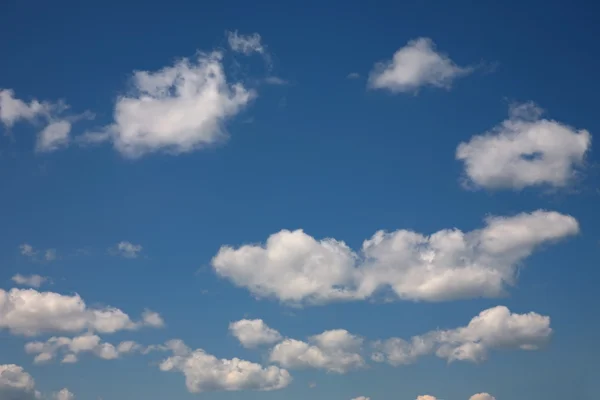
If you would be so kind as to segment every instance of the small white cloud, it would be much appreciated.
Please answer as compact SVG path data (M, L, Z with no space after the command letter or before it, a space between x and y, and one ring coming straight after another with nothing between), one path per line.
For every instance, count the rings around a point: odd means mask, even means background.
M71 124L69 121L63 120L58 120L60 121L53 122L46 126L39 134L36 146L36 150L40 152L51 152L67 146L70 138Z
M48 262L56 260L58 256L56 249L47 249L43 251L36 250L33 246L27 243L23 243L19 247L20 254L31 259L33 261L46 261ZM37 254L43 254L43 257L39 258Z
M395 53L392 60L376 64L370 74L368 84L371 89L385 89L394 93L405 92L412 92L423 86L430 86L442 88L450 88L453 81L472 72L472 68L458 66L447 56L437 51L432 40L428 38L418 38L409 42Z
M229 328L230 332L237 338L244 347L249 348L253 348L265 344L272 344L282 339L279 332L269 327L261 319L249 320L245 319L230 323Z
M336 301L364 300L376 297L383 289L391 289L397 299L420 301L439 301L483 297L493 298L505 295L506 288L517 283L518 266L539 247L579 233L579 224L575 218L555 212L539 210L507 217L488 217L483 228L467 232L456 229L444 229L429 235L401 229L392 232L378 231L369 239L365 240L359 252L352 251L344 242L329 238L318 240L300 230L293 231L283 230L270 236L264 245L246 245L239 247L223 246L211 262L216 274L232 281L235 285L246 288L259 297L271 297L287 303L316 305Z
M257 33L250 34L246 35L237 33L239 31L234 31L232 32L227 32L227 36L229 45L232 50L247 55L254 53L265 54L265 48L262 43L261 35Z
M434 396L430 395L420 395L419 397L418 395L416 400L436 400L438 399Z
M360 74L359 74L355 72L351 72L353 73L349 73L347 76L348 79L356 79L360 78Z
M12 277L12 281L19 285L23 286L27 286L35 288L39 288L42 284L48 281L48 278L35 274L27 276L22 275L18 274Z
M503 306L498 306L483 311L471 320L467 326L446 330L438 330L414 337L409 341L398 338L393 338L372 343L376 350L371 359L376 362L386 362L394 366L411 364L417 361L421 357L432 354L449 362L460 361L481 362L486 360L490 350L506 349L537 350L548 341L552 333L550 326L550 318L536 313L519 314L511 313L509 309Z
M370 400L370 397L360 396L358 397L351 399L353 400ZM421 400L423 399L419 399L417 400Z
M271 350L269 358L271 362L275 362L284 367L292 369L309 368L321 369L331 372L342 374L354 369L365 367L364 359L360 354L363 339L341 329L327 331L309 338L309 343L293 339L286 339L279 343Z
M53 104L46 102L40 102L34 99L29 104L15 97L14 91L10 89L0 89L0 121L6 126L10 128L17 122L21 120L25 120L32 121L39 117L50 115L55 106Z
M118 243L113 251L117 254L123 257L128 258L137 258L143 249L142 245L132 243L127 241L122 241Z
M546 185L559 188L568 185L576 175L577 167L582 166L586 155L591 147L591 134L586 130L577 130L554 120L540 119L543 111L532 102L511 106L509 118L486 133L472 137L468 142L464 142L459 145L456 152L456 158L463 162L468 184L489 189L522 189L526 187Z
M487 393L479 393L472 396L471 396L469 400L496 400L495 397Z
M63 389L53 395L54 400L75 400L75 395L66 388L63 388Z
M26 257L31 257L35 256L36 252L33 247L29 244L25 243L19 246L19 247L21 255L28 256Z
M112 141L116 149L125 156L134 158L158 151L162 151L172 154L187 153L225 140L228 136L224 126L225 122L236 115L249 104L255 93L247 89L240 83L231 84L227 82L222 63L222 53L215 52L208 54L200 52L195 60L182 59L174 64L157 71L136 71L133 76L133 93L119 97L114 108L114 123L99 132L89 132L79 139L85 143L97 143L107 140Z
M274 76L270 76L266 78L265 77L265 82L272 85L287 85L289 82L281 78Z
M143 323L144 325L156 328L159 328L164 327L165 324L163 319L160 315L159 313L150 310L146 310L142 313L142 317Z
M161 371L179 371L186 377L186 386L191 393L218 391L229 391L252 390L270 391L284 388L290 384L292 379L287 370L272 366L264 367L255 363L237 358L229 359L219 359L201 349L191 351L185 347L188 351L184 353L174 350L174 355L164 360L160 365ZM177 349L182 346L172 346Z
M47 261L52 261L57 259L57 253L55 249L47 249L44 254L44 259Z
M89 308L78 294L70 296L52 292L40 292L33 289L18 289L14 288L9 291L0 290L0 329L8 329L14 334L33 336L43 333L52 332L68 332L95 331L103 333L112 333L123 330L134 330L149 325L146 321L133 322L128 315L121 310L113 307L97 308Z

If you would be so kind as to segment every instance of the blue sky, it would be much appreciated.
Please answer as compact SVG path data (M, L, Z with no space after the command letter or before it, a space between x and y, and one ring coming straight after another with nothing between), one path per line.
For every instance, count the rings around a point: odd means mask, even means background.
M598 391L597 298L600 187L594 136L600 129L597 116L598 68L594 6L588 2L534 1L515 2L417 1L368 3L310 2L204 4L175 0L167 4L107 1L95 6L73 1L7 0L0 5L0 183L0 400L44 399L304 399L369 399L480 400L593 399Z

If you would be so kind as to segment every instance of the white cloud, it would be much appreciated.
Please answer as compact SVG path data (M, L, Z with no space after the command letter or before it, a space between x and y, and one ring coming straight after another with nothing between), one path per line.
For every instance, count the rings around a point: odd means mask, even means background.
M221 61L222 53L214 52L209 54L199 53L195 61L183 59L158 71L136 71L133 76L133 93L118 98L114 110L114 123L100 132L88 133L81 138L85 142L100 142L104 140L112 140L117 150L127 157L139 157L152 152L163 151L173 154L190 152L226 139L225 122L246 107L255 94L240 83L231 84L227 82Z
M35 389L35 382L31 375L25 371L22 367L14 364L5 364L0 366L0 398L3 400L28 400L39 399L42 395L37 391Z
M372 343L376 351L371 358L377 362L386 362L395 366L411 364L417 361L421 357L433 354L449 362L460 361L481 362L486 360L490 350L514 349L529 350L537 350L547 342L551 335L550 318L533 312L522 314L511 313L509 309L503 306L498 306L483 311L471 320L467 326L446 330L438 330L429 332L423 335L413 337L410 341L398 338L393 338Z
M279 332L269 327L260 319L249 320L245 319L230 323L229 328L230 332L237 338L244 347L249 348L253 348L265 344L272 344L278 341L282 338Z
M154 312L150 310L145 310L142 314L143 325L148 326L158 328L164 327L165 324L163 318L156 312Z
M116 254L126 258L137 258L143 249L142 245L132 243L127 241L120 241L115 247L112 251Z
M36 146L36 150L40 152L51 152L67 146L70 138L71 124L69 121L63 120L58 120L60 121L53 122L47 125L39 134Z
M249 55L253 53L265 54L266 50L262 43L261 35L257 33L249 34L248 35L240 34L236 31L232 32L227 32L228 43L230 47L233 51Z
M14 288L8 291L0 290L0 329L9 329L12 333L32 336L47 332L80 332L86 330L104 333L112 333L122 330L133 330L145 326L156 326L146 321L133 322L128 315L119 309L113 307L97 308L89 308L78 294L70 296L52 292L39 292L33 289L18 289Z
M37 250L31 245L27 243L22 243L19 247L20 254L31 259L33 261L38 261L42 260L48 262L56 260L58 257L56 249L47 249L41 252L44 255L40 258L42 259L38 258L39 250Z
M72 122L84 118L93 119L93 114L87 111L78 115L61 116L61 114L70 107L61 101L55 103L47 102L41 102L35 99L28 103L16 98L13 90L7 89L0 89L0 120L7 128L11 128L16 122L23 121L34 123L43 122L44 127L38 134L36 146L36 151L41 152L51 152L65 147L69 144Z
M356 79L360 78L360 74L355 72L351 72L353 73L349 73L347 76L348 79Z
M279 77L274 76L270 76L266 78L265 77L265 82L272 85L287 85L289 82Z
M12 281L19 285L26 286L35 287L33 288L38 288L44 283L49 280L48 278L35 274L27 276L22 275L18 274L12 277Z
M436 400L438 399L434 396L430 395L419 395L416 400Z
M591 146L591 136L588 131L575 129L556 121L540 118L543 111L531 102L511 107L509 118L486 133L472 137L468 142L464 142L459 145L456 152L456 158L464 163L465 173L469 184L490 189L522 189L529 186L548 185L554 187L564 187L572 181L576 174L576 168L583 165L584 159Z
M342 374L348 372L349 370L361 368L365 365L364 359L359 353L363 342L362 338L356 336L343 329L324 331L323 333L310 337L308 343L293 339L286 339L279 343L272 349L269 357L271 362L275 362L286 368L294 369L297 368L312 368L323 369L327 371Z
M376 64L370 74L368 84L371 89L385 89L394 93L403 92L412 92L423 86L430 86L444 88L450 88L453 81L457 78L471 73L473 69L469 67L460 67L445 55L437 51L435 45L430 38L418 38L409 42L395 53L392 60Z
M487 393L481 393L471 396L469 400L496 400L495 397Z
M300 230L293 231L283 230L270 236L265 245L247 245L237 248L223 246L211 262L217 274L261 297L272 297L291 304L319 304L333 301L367 299L384 290L392 290L398 299L429 301L437 301L481 297L497 297L505 294L505 288L514 284L517 278L517 267L540 245L550 243L578 233L579 225L573 217L555 212L539 211L506 217L488 217L484 228L468 232L452 229L441 230L429 236L406 230L390 232L380 231L364 242L360 252L356 253L343 242L332 239L317 240Z
M48 362L56 358L59 354L63 354L62 363L74 363L78 361L79 354L84 353L91 353L102 359L109 360L118 358L124 354L129 354L137 352L143 353L143 347L137 343L132 341L126 341L119 343L116 347L108 342L102 342L99 336L92 334L85 334L74 338L62 337L52 337L44 342L28 342L25 346L26 353L31 354L35 354L34 363L39 364Z
M370 397L360 396L358 397L351 399L353 400L370 400Z
M229 359L218 359L201 349L192 351L180 341L171 341L170 346L175 353L160 364L161 371L177 371L183 373L186 379L186 385L189 391L193 393L220 391L258 390L267 391L281 389L289 385L292 379L287 370L272 366L264 367L258 364L237 358Z
M66 388L63 388L63 389L56 393L53 396L55 400L75 400L75 395Z

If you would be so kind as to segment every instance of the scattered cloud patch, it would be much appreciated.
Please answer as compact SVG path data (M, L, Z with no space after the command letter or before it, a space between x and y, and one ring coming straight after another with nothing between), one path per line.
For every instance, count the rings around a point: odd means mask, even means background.
M234 52L238 52L246 55L250 55L254 53L265 54L266 52L265 48L262 43L262 39L260 34L256 33L246 35L237 33L238 31L228 32L227 35L228 43L230 47Z
M113 254L121 256L125 258L131 258L129 259L137 258L144 248L141 245L132 243L127 241L120 241L114 248L110 250Z
M281 78L274 76L270 76L266 78L265 77L265 82L272 85L285 85L289 84L289 82Z
M91 332L112 333L123 330L134 330L145 326L156 327L152 322L145 320L137 322L132 321L128 315L121 310L113 307L97 308L89 308L78 294L70 296L52 292L40 292L33 289L18 289L14 288L8 291L0 289L0 329L7 329L13 333L28 336L34 336L42 333L53 332L69 332L73 333L87 330Z
M35 256L37 252L34 249L30 244L25 243L19 246L20 252L20 254L27 257L31 257Z
M218 52L212 53L199 53L195 60L181 59L174 64L157 71L136 71L133 76L133 92L118 98L114 110L114 123L98 132L89 132L81 137L82 143L97 143L109 140L122 155L133 158L160 151L175 154L187 153L225 140L228 136L224 126L226 121L239 113L255 96L255 92L246 88L242 83L228 83L222 63L222 54Z
M269 327L260 319L249 320L243 319L229 324L229 329L233 336L237 338L244 347L249 348L254 348L261 345L272 344L279 341L282 338L279 332Z
M370 397L360 396L358 397L351 399L353 400L370 400Z
M429 86L449 89L455 79L470 74L474 69L470 67L461 67L456 64L445 54L438 52L433 41L428 38L420 38L409 41L407 45L398 50L390 61L381 62L376 64L369 75L368 86L372 89L384 89L393 93L408 92L413 92L421 87Z
M376 350L372 355L372 360L376 362L386 362L391 365L396 366L412 364L422 357L433 354L449 362L458 361L468 361L478 363L486 360L491 350L509 350L513 349L528 350L537 350L548 341L552 333L550 326L550 318L533 312L522 314L513 313L507 308L503 306L498 306L483 311L471 320L467 326L446 330L438 330L429 332L423 335L413 337L410 341L398 338L393 338L372 343Z
M354 369L365 367L365 362L360 353L363 339L350 333L343 329L336 329L327 331L309 338L308 342L292 339L286 339L276 345L271 351L269 357L270 361L277 363L285 368L294 369L312 368L321 369L331 372L342 374Z
M578 130L556 121L541 118L543 111L532 102L512 106L509 113L509 118L488 132L472 137L468 142L464 142L459 145L456 152L456 158L464 163L467 184L488 189L512 189L519 190L526 187L546 185L557 188L565 187L576 177L578 167L582 167L586 155L591 147L591 134L586 130Z
M62 101L54 103L45 101L41 102L34 99L28 103L15 97L14 91L10 89L0 89L0 121L9 130L16 122L25 121L34 124L41 124L45 126L38 134L36 145L36 151L41 152L51 152L68 146L70 139L70 135L73 122L83 118L90 119L94 117L92 113L88 112L77 115L62 115L70 107Z
M391 290L398 299L418 301L439 301L483 297L493 298L505 295L505 288L516 283L518 266L540 245L551 243L579 233L579 224L575 218L555 212L540 210L530 213L523 213L507 217L488 217L484 228L465 233L457 229L445 229L428 236L408 230L389 232L379 231L363 243L360 252L355 252L343 242L333 239L318 240L299 230L293 231L283 230L270 236L264 245L246 245L239 247L223 246L212 260L212 266L218 275L229 279L237 286L246 288L258 297L271 297L290 304L320 304L336 301L361 300L371 298L383 290Z
M31 245L27 243L24 243L19 246L19 251L21 255L30 259L33 261L44 261L48 262L56 260L58 256L56 249L37 250Z
M191 393L218 391L229 391L252 390L270 391L284 388L290 384L292 379L287 370L272 366L264 367L255 363L237 358L229 359L219 359L201 349L193 350L188 348L180 341L172 341L167 345L174 349L173 355L163 361L160 365L161 371L175 371L180 372L186 377L186 386Z
M487 393L479 393L472 396L471 396L469 400L496 400L495 397Z
M80 353L91 353L102 359L109 360L119 358L121 355L144 351L142 346L132 341L125 341L116 346L106 342L102 342L99 336L92 334L85 334L74 338L62 337L52 337L44 342L30 342L25 345L25 350L27 354L35 354L34 364L42 364L53 360L60 354L62 354L62 363L76 363L79 359Z
M347 76L348 79L352 79L352 80L360 78L360 74L355 72L351 72L353 73L349 73Z
M35 274L26 276L21 274L17 274L12 277L12 281L16 283L17 285L33 287L34 288L39 288L43 284L48 281L48 278Z

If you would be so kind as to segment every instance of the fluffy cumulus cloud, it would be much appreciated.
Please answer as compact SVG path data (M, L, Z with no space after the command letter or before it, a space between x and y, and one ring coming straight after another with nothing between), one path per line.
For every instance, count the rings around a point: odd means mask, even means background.
M474 136L470 140L459 145L456 152L456 158L464 163L467 182L473 186L491 189L520 189L530 186L547 185L553 187L564 187L572 181L591 146L591 136L588 131L576 129L556 121L541 118L542 110L533 103L527 103L512 106L507 120L483 134Z
M188 390L193 393L220 391L258 390L267 391L281 389L289 385L292 379L287 370L274 366L264 367L255 363L237 358L229 359L219 359L201 349L192 351L179 340L167 342L165 347L172 351L173 355L164 360L160 365L161 371L174 371L181 372L185 377Z
M484 228L468 232L452 229L445 229L428 236L408 230L389 232L380 231L364 242L360 252L355 252L343 242L333 239L317 240L300 230L292 231L283 230L270 236L264 245L247 245L239 247L223 246L212 260L212 265L217 274L261 297L274 297L283 302L299 304L316 304L334 301L367 299L381 291L390 289L398 299L436 301L481 297L497 297L504 294L506 286L515 284L518 267L537 247L579 233L579 224L573 217L554 212L540 210L506 217L488 217Z
M75 395L66 388L63 388L63 389L53 395L54 400L75 400Z
M39 364L45 363L54 360L58 355L62 355L62 363L73 363L77 362L81 353L91 353L102 359L109 360L115 359L125 354L129 354L144 351L143 347L137 343L132 341L125 341L116 346L106 342L103 342L99 336L92 334L85 334L74 338L62 337L52 337L44 342L30 342L25 345L25 350L27 354L35 354L34 363Z
M64 116L63 113L70 107L61 101L54 103L45 101L41 102L34 99L29 102L24 101L15 97L14 91L0 88L0 122L4 124L6 128L11 128L14 124L21 121L25 121L36 124L41 124L45 127L38 134L36 146L36 151L43 152L51 152L67 146L70 141L70 135L72 126L72 122L84 118L93 118L92 114L88 112L78 115L74 115Z
M377 63L369 75L368 86L373 89L384 89L394 93L405 92L412 92L423 86L430 86L444 88L449 88L456 78L469 74L473 69L469 67L461 67L456 64L447 56L437 51L435 45L430 38L420 38L409 41L407 45L399 49L394 55L391 61Z
M438 399L434 396L430 395L419 395L416 400L436 400Z
M211 53L199 53L195 60L181 59L174 64L157 71L136 71L133 76L133 91L117 99L114 111L114 123L99 132L89 132L81 138L85 142L99 142L110 139L117 150L127 157L138 157L152 152L163 151L173 154L186 153L218 142L226 139L225 122L246 107L254 96L254 92L240 83L228 83L222 63L222 54L218 52Z
M48 278L36 274L30 275L25 275L17 274L12 277L12 281L16 283L15 284L23 286L27 286L35 288L39 288L43 284L48 281Z
M351 399L353 400L370 400L370 397L360 396L358 397Z
M111 251L112 253L121 256L125 258L136 258L139 256L143 249L142 245L136 244L126 241L120 241Z
M284 367L292 369L299 368L315 368L341 374L365 366L364 360L360 353L363 339L341 329L327 331L309 338L308 342L292 339L286 339L274 346L270 353L270 361L275 362Z
M272 344L278 341L282 338L279 332L269 327L260 319L249 320L245 319L230 323L229 329L233 336L237 338L244 347L249 348L254 348L261 345Z
M31 400L41 398L41 394L35 390L35 382L31 375L25 371L22 367L12 364L6 364L4 365L0 365L0 399L5 400Z
M471 320L468 325L454 329L433 331L407 340L395 338L374 342L373 345L376 351L372 354L372 359L377 362L386 362L395 366L411 364L417 361L421 357L433 354L449 362L458 361L483 362L487 358L490 350L514 349L529 350L536 350L545 344L551 336L550 318L532 312L524 314L511 313L509 309L503 306L498 306L483 311Z
M142 320L138 322L132 321L128 315L121 310L113 307L97 308L89 308L79 295L64 295L53 292L40 292L33 289L18 289L14 288L8 291L0 289L0 329L7 329L16 334L31 336L47 332L80 332L85 330L103 333L112 333L122 330L133 330L145 326L157 327L161 325L152 311L146 311Z
M495 397L487 393L479 393L472 396L471 396L469 400L496 400Z

